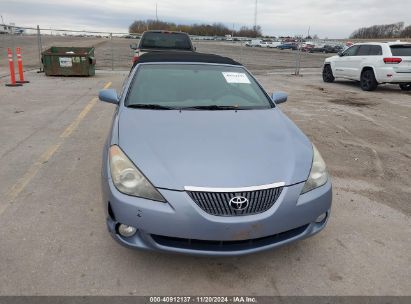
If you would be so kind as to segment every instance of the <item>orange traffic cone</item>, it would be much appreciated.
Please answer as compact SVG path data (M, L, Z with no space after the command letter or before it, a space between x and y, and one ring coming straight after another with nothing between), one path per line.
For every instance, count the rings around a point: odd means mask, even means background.
M8 58L10 71L10 83L7 83L6 86L11 87L22 86L22 84L16 82L15 75L14 65L13 58L12 50L9 47L7 50L8 54Z
M17 59L18 63L19 79L19 80L15 82L22 84L25 83L29 83L29 81L27 81L24 79L23 68L23 64L21 50L20 48L16 48Z

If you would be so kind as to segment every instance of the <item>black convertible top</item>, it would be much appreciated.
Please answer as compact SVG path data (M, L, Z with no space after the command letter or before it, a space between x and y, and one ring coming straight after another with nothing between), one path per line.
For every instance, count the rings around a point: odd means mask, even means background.
M162 51L160 52L152 52L146 53L139 57L139 58L134 65L141 63L166 62L184 62L189 63L193 62L197 63L208 63L225 64L243 66L239 63L230 58L216 55L212 54L199 53L195 52L175 51L174 52L170 51Z

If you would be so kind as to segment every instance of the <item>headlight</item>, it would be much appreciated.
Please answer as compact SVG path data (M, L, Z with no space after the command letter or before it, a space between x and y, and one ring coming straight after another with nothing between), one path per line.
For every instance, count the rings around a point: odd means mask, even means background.
M165 202L164 198L158 191L136 167L128 158L118 146L114 145L109 148L109 161L112 180L116 188L121 192L125 194L157 201Z
M324 161L320 154L314 145L313 146L313 153L314 153L311 171L302 191L301 194L308 192L323 185L327 182L328 176L326 169L326 166Z

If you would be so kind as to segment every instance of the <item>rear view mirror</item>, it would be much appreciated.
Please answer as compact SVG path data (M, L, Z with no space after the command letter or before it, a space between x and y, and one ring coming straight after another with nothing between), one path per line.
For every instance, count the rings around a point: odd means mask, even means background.
M117 92L115 89L104 89L106 90L101 90L99 93L99 98L101 101L113 104L119 104L119 100Z
M135 50L138 48L137 45L138 44L130 44L130 49Z
M274 92L271 97L275 104L280 104L286 102L288 98L288 94L283 92Z

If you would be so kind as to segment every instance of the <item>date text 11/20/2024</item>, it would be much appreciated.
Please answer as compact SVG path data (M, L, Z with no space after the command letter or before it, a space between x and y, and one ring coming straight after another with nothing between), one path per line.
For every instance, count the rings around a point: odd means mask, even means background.
M154 296L149 299L150 303L258 303L256 297L240 296L233 296L229 297L221 296L198 296L194 297L186 296L169 296L171 297L163 296Z

